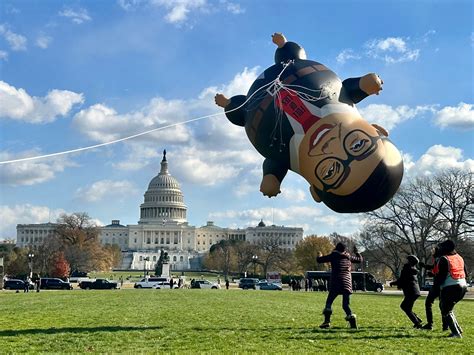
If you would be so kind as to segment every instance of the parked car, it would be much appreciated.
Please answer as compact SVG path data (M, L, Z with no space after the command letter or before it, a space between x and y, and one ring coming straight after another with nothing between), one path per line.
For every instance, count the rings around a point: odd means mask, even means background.
M257 278L241 278L239 281L239 285L238 287L245 290L248 289L256 289L256 285L259 283L259 279Z
M4 283L3 288L6 290L23 290L25 287L25 282L24 280L16 279L11 279L4 281ZM34 284L31 282L29 282L29 289L34 289Z
M169 278L165 277L150 277L148 278L144 278L134 284L134 288L153 288L160 283L168 282L168 286L169 284Z
M40 281L40 289L44 289L43 290L47 289L56 290L54 289L65 290L71 290L73 289L72 285L68 282L66 282L58 278L41 278Z
M277 290L281 291L282 290L282 286L276 283L269 283L265 281L266 282L259 282L256 286L257 289L262 290Z
M88 290L91 289L115 289L119 288L118 284L117 282L109 281L105 279L97 279L93 281L83 281L79 284L79 288Z
M170 289L170 282L165 282L161 281L163 282L158 282L152 287L155 289Z
M204 289L219 289L221 288L219 284L215 282L211 282L207 280L194 280L194 281L191 286L191 288Z

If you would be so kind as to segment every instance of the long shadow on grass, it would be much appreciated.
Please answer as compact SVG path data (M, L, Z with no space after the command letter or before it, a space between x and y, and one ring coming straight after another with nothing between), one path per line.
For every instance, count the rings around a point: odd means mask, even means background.
M47 328L43 329L35 328L31 329L9 330L0 330L0 337L5 336L31 335L36 334L48 334L71 333L77 334L82 333L113 332L130 331L142 331L162 329L163 328L158 326L150 327L140 327L124 326L126 327L118 326L104 326L100 327L76 327L54 328Z

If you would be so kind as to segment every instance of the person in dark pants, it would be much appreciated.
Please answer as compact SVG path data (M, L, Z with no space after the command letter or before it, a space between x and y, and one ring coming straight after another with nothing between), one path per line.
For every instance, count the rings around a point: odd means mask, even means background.
M330 328L330 320L332 313L332 305L338 294L343 296L342 307L346 314L346 319L349 323L351 328L357 329L356 315L352 313L350 306L350 296L352 293L352 284L351 271L352 263L358 263L362 262L362 258L355 247L354 250L355 255L351 256L346 250L346 246L342 243L338 243L332 253L324 256L320 253L320 256L316 258L318 263L331 263L331 275L329 293L326 301L326 305L323 311L324 317L324 321L320 326L320 328Z
M173 278L170 278L170 282L169 280L170 285L170 289L173 289L174 285L174 281Z
M420 261L419 265L427 270L429 276L433 276L435 278L432 286L425 300L425 308L427 323L421 327L422 329L429 330L433 330L433 314L432 307L435 300L439 297L440 293L440 286L438 282L436 282L436 276L438 272L438 263L440 256L440 249L438 245L433 249L432 256L432 264L425 264ZM448 327L443 318L443 324L442 329L447 331Z
M440 286L440 306L442 316L451 331L449 337L462 338L462 329L459 325L453 311L455 304L462 300L467 291L466 275L467 274L463 258L456 252L454 242L449 239L440 244L441 256L438 263L438 273L436 279Z
M29 292L30 280L30 279L31 278L27 277L24 283L24 292L27 293Z
M225 281L225 285L227 291L229 288L229 280L227 279Z
M399 287L398 288L403 290L404 298L401 304L400 303L400 308L403 310L414 325L414 328L421 328L422 324L422 320L413 312L413 307L415 302L420 296L420 291L417 277L418 271L416 267L420 260L414 255L409 255L407 258L407 263L403 266L400 277L396 281L392 281L390 284L391 286L395 285Z

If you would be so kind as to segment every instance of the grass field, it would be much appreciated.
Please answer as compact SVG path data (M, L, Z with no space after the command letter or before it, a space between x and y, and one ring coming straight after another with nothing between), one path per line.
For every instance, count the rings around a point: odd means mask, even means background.
M27 294L8 291L0 291L0 353L49 352L111 352L115 353L132 352L154 353L159 352L201 352L224 353L242 352L277 353L299 352L312 353L317 351L354 353L417 352L474 353L474 300L464 300L456 306L457 317L464 330L464 339L448 339L440 329L439 313L435 310L435 331L414 330L399 308L401 296L356 293L352 297L351 306L359 318L359 330L348 329L338 298L334 304L333 329L319 330L326 293L313 292L220 290L123 290L103 291L45 291ZM424 318L423 297L415 306L415 311Z

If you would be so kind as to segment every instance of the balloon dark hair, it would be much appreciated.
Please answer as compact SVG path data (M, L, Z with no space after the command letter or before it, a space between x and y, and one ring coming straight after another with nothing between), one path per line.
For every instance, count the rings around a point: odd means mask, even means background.
M401 160L399 164L393 165L388 165L382 160L377 166L369 177L360 188L351 194L344 196L334 194L330 192L326 192L316 189L317 193L326 206L336 212L343 213L358 213L376 210L386 204L393 196L397 191L401 183L403 175L403 161Z
M306 59L306 55L304 49L298 44L294 42L286 42L284 46L276 50L274 59L276 64L279 64L283 62L286 62L293 59Z

